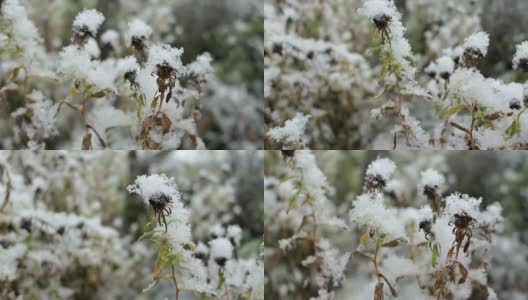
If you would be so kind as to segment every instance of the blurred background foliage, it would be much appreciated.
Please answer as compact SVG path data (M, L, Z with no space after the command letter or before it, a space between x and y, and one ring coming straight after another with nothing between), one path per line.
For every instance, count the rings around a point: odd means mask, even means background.
M525 13L528 8L528 2L524 0L473 0L476 10L477 6L483 8L480 15L482 29L490 34L490 44L487 56L479 68L486 77L500 78L508 82L528 80L528 76L520 72L512 72L512 58L515 52L515 46L520 43L528 39L528 33L525 29L528 25L528 20ZM413 49L416 53L423 53L426 48L425 42L424 31L433 25L430 21L418 15L410 13L406 8L407 2L419 2L415 0L395 0L400 12L402 12L404 20L404 24L408 26L412 24L407 32ZM446 23L451 16L446 16Z
M0 251L16 242L26 245L30 252L35 254L50 253L43 259L49 259L51 271L43 267L31 268L32 259L24 258L17 271L20 276L13 284L0 279L0 299L15 299L6 296L11 290L24 299L166 299L175 297L174 286L171 281L161 281L159 287L146 293L141 292L151 281L156 259L155 246L146 240L137 240L153 217L152 211L139 196L130 194L126 189L139 175L164 174L174 178L180 192L182 201L188 209L193 241L206 244L211 240L214 228L238 224L242 230L242 239L237 251L240 258L253 258L258 256L263 234L263 151L0 151L0 207ZM94 242L81 248L74 242L65 238L57 240L43 235L26 233L18 219L24 212L33 211L60 217L63 213L71 218L84 218L98 221L108 231L119 233L109 238L100 237L85 240ZM13 183L8 202L4 205L5 185L4 166L8 166ZM73 292L71 297L55 295L58 285ZM198 299L198 295L183 292L180 299ZM53 264L55 255L59 258L57 266Z

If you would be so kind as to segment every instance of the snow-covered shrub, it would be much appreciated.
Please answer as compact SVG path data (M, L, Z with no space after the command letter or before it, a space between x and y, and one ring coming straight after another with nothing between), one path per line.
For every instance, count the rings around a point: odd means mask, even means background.
M1 151L0 157L0 299L120 299L163 299L177 295L181 299L199 299L206 296L212 299L264 299L264 266L262 258L262 224L252 224L260 218L245 219L246 212L242 210L244 202L249 202L255 211L258 207L252 199L237 196L241 188L258 190L259 186L242 184L238 174L241 170L238 166L224 167L230 156L235 154L240 161L241 154L225 152L220 153L172 152L122 152L100 151L95 152L37 151ZM226 195L211 199L205 198L195 186L208 191L231 190ZM263 161L258 153L246 153L246 161ZM179 174L176 178L159 175L164 173ZM199 173L206 174L211 180L201 180ZM146 215L153 216L148 224ZM254 173L260 183L263 178ZM154 175L135 175L147 172ZM153 244L143 240L149 238Z
M406 165L397 163L388 158L377 158L364 167L359 164L361 154L356 154L328 151L315 153L308 150L269 152L265 183L265 229L266 293L274 297L297 299L491 299L523 294L518 282L526 282L526 272L515 269L509 276L515 279L515 293L494 280L505 275L500 252L507 251L511 248L525 249L526 245L520 245L517 238L503 233L505 221L501 203L487 201L487 206L482 204L483 199L456 192L448 187L457 185L455 179L447 172L444 154L416 155L412 153L394 153L395 157L406 157ZM343 186L332 186L336 182L356 186L355 192L344 190ZM520 261L527 256L523 249L515 258ZM356 181L360 171L365 173L362 183ZM321 171L316 159L327 167ZM352 161L358 171L350 170Z
M482 16L485 1L424 1L362 0L290 1L265 1L265 75L266 121L268 136L266 147L270 149L291 147L287 140L272 138L275 129L285 125L299 113L310 117L304 134L299 126L296 135L306 134L306 147L316 149L401 149L524 149L527 139L525 108L526 90L524 82L513 82L517 78L521 79L528 62L525 43L521 40L512 59L509 53L507 61L514 67L497 74L482 73L480 69L486 62L490 45L501 41L483 31Z
M231 65L232 69L224 65L223 56L211 43L197 47L195 39L183 45L181 39L187 35L202 35L212 41L215 37L205 26L200 33L191 32L191 25L176 22L177 10L189 6L188 0L166 2L157 0L143 1L120 1L96 6L105 14L93 8L94 4L83 3L88 7L81 7L79 3L69 0L56 1L50 6L38 1L8 0L1 3L0 45L0 101L2 148L123 149L205 149L208 142L212 148L261 148L263 130L256 129L255 114L262 121L262 114L257 94L249 91L252 82L239 78L235 80L223 78L224 74L237 74L243 72L241 65ZM219 1L219 7L225 9L234 18L219 27L226 30L235 25L241 30L228 32L231 39L247 32L246 10L257 1ZM237 116L238 122L252 131L238 131L227 133L231 128L225 124ZM247 35L255 48L244 48L242 52L262 52L252 37L255 33L251 32ZM225 91L220 89L231 89L240 95L225 101ZM240 117L239 106L244 106L248 116ZM219 88L206 86L209 80L214 80ZM36 99L29 95L42 94ZM197 5L196 10L208 8ZM210 104L210 101L227 102ZM201 136L211 136L206 141ZM236 106L230 105L234 101L238 102ZM214 14L220 11L209 10Z

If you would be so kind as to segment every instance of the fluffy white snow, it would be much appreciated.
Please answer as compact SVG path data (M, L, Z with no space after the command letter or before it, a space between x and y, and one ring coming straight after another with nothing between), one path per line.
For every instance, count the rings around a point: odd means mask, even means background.
M480 53L484 56L486 56L488 50L489 44L489 34L485 32L480 31L472 34L464 40L463 48L466 49L472 49L480 51Z
M520 44L516 46L516 51L513 58L513 65L514 69L517 69L519 66L520 60L523 59L528 59L528 41L525 41Z
M86 28L91 34L91 35L95 37L98 29L104 21L105 17L99 12L94 9L86 9L76 16L73 23L74 30L78 32Z
M421 174L420 185L423 187L428 186L432 188L437 188L442 186L445 182L445 177L437 171L433 169L430 168L425 171L422 171Z
M149 200L152 196L157 195L161 193L171 197L173 202L180 202L180 194L177 187L174 177L169 178L164 174L159 175L157 174L152 175L142 175L137 177L134 184L127 187L129 193L134 193L140 195L143 199L146 205L149 205Z
M148 39L152 33L152 28L140 19L134 19L133 21L129 22L128 27L128 29L125 35L126 45L130 46L133 38L137 38L143 40Z
M276 142L283 143L287 145L291 145L304 144L304 132L308 121L310 117L309 115L304 115L301 113L297 113L293 118L286 121L283 127L276 127L269 129L267 135Z
M367 169L366 174L367 176L371 176L374 177L379 176L386 182L388 182L395 171L396 170L396 166L393 161L388 158L377 158L377 159L370 163Z
M228 239L224 238L218 238L209 242L210 250L210 257L214 260L219 258L228 260L231 259L233 252L233 247L231 243Z

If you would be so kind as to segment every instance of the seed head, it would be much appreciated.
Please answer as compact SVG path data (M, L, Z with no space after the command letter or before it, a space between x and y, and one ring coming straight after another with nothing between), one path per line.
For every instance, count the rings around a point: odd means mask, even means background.
M388 26L392 20L392 17L388 15L384 14L380 14L382 15L378 15L373 18L373 21L379 31L384 31L388 29Z

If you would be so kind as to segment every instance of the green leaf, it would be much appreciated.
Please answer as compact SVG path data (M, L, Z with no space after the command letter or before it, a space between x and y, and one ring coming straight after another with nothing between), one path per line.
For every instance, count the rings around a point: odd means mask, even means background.
M512 123L508 128L506 131L507 136L511 138L512 137L520 133L521 129L520 123L518 119L517 119L512 122Z
M143 233L138 239L138 241L151 236L157 231L153 230L152 231L148 231Z
M281 183L283 183L296 178L296 176L290 176L283 178L281 181Z
M370 237L369 236L369 232L367 232L361 236L360 239L360 244L362 245L366 245L368 242Z
M106 90L101 90L101 91L91 94L89 98L101 98L105 96L106 92Z
M468 271L465 266L461 263L457 261L461 275L461 277L458 283L461 284L463 284L466 280L468 275Z
M144 103L143 101L143 97L142 95L138 98L137 103L137 117L140 118Z
M432 248L432 264L433 268L436 268L438 261L439 253L437 245L434 245Z
M466 104L460 104L453 107L448 110L445 116L445 118L447 118L455 114L461 110L468 107L467 106Z

